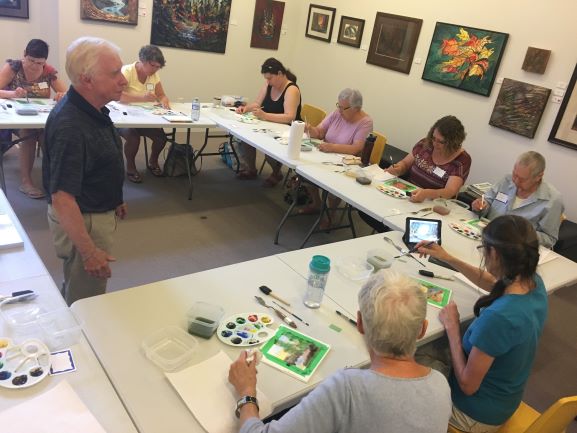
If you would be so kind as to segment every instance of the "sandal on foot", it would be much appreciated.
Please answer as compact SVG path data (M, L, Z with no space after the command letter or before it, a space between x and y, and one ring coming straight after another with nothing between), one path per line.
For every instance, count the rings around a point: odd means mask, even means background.
M133 182L134 183L142 183L142 179L141 175L137 172L132 172L134 173L127 172L126 174L129 181Z
M25 185L23 184L19 186L19 191L26 195L27 196L32 199L39 199L45 197L45 193L40 189L32 185Z
M298 209L297 214L302 215L312 215L317 214L320 212L320 208L312 206L308 205L310 206L305 206Z
M276 174L271 174L263 183L263 187L267 187L271 188L276 186L279 182L283 180L283 175L280 173Z
M147 167L148 169L151 173L153 175L156 177L163 177L164 175L162 170L158 164L154 165L150 164Z
M239 172L238 172L236 176L237 179L242 180L252 180L257 178L257 172L256 170L252 171L253 170L243 170Z

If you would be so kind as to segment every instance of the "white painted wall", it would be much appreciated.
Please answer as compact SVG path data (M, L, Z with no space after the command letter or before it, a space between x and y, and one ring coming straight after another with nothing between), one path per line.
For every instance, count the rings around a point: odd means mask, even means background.
M345 87L358 87L364 94L366 111L373 116L376 130L382 131L393 145L409 150L437 118L449 113L457 115L463 122L469 135L465 144L474 161L469 181L495 181L510 170L517 155L527 150L535 150L545 154L548 164L546 178L560 189L564 196L568 217L577 221L577 202L574 187L577 183L577 151L549 143L547 138L560 105L549 102L534 139L530 139L487 125L499 90L496 83L489 98L424 81L420 79L436 20L504 32L510 35L498 75L554 89L559 81L568 82L577 61L575 42L577 38L577 3L573 0L551 0L547 2L520 0L487 0L478 4L448 0L392 0L385 3L378 0L318 0L314 2L337 8L337 14L332 42L328 44L304 36L310 0L286 0L283 27L286 33L282 35L278 51L255 49L249 47L254 7L254 0L233 0L226 52L224 55L162 47L168 64L161 72L164 86L172 99L197 97L210 101L214 95L237 94L254 97L262 82L258 67L269 56L277 57L297 74L304 101L332 110L339 90ZM30 2L30 21L0 18L0 28L3 38L0 48L0 59L20 55L28 39L35 37L44 38L51 46L50 61L63 72L65 49L72 40L83 35L104 37L117 43L123 50L122 58L127 63L136 60L138 49L150 41L152 0L139 0L147 9L147 16L140 17L137 27L80 20L79 0L38 0ZM362 46L369 46L376 11L421 18L423 22L415 56L423 61L413 65L410 75L366 64L367 51L337 44L336 39L341 15L366 19ZM531 74L520 69L528 45L553 50L545 75Z
M568 82L577 62L577 26L575 22L577 3L573 0L552 0L547 2L516 0L487 0L481 3L461 2L453 0L399 0L384 2L377 0L331 0L317 3L337 8L337 16L331 44L304 37L308 10L308 1L303 7L295 43L295 55L291 63L299 77L299 82L305 100L328 109L333 109L339 89L346 87L357 87L363 92L366 111L373 116L375 129L385 134L390 143L407 151L425 134L436 119L447 114L454 114L462 120L469 135L464 145L474 160L469 181L494 181L510 171L517 155L528 150L540 151L546 158L548 165L546 179L556 185L564 197L567 216L577 221L577 203L575 189L577 182L577 151L547 142L547 138L559 108L558 104L548 103L534 140L487 125L500 87L496 83L489 98L424 81L421 77L435 25L439 21L509 33L509 39L497 77L510 78L554 89L559 81ZM415 55L422 60L421 64L414 64L409 75L367 64L366 59L367 53L362 46L369 47L376 11L424 19ZM339 22L342 14L366 20L361 50L336 43ZM528 46L553 50L545 75L524 72L521 67Z

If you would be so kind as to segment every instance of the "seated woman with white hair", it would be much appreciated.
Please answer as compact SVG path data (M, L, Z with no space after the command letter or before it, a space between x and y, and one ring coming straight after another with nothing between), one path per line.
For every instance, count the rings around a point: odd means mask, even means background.
M373 131L373 122L370 116L362 110L363 100L362 93L358 89L345 88L338 95L337 109L330 114L316 127L307 124L305 130L311 138L315 138L323 140L319 146L319 151L355 155L361 155L367 136ZM311 185L306 185L311 197L311 203L299 210L299 214L307 214L318 213L321 206L321 201L318 188ZM332 209L338 205L338 199L331 197L328 204ZM327 225L326 220L320 227Z
M419 364L414 359L416 341L424 335L427 327L426 313L427 309L426 297L418 284L404 275L389 270L376 273L359 292L359 311L357 315L357 329L364 337L371 361L370 368L366 369L349 368L338 371L324 381L280 419L264 424L258 417L258 402L256 398L256 367L254 359L248 362L244 350L230 368L229 380L241 398L237 404L240 417L241 432L306 432L323 433L335 432L360 433L381 431L423 433L446 433L451 409L450 391L445 378L441 373Z

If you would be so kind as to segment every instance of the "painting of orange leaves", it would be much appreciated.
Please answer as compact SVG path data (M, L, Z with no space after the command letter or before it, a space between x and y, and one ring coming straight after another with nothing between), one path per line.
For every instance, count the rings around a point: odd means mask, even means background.
M486 96L490 95L491 91L508 38L508 34L504 33L445 23L437 22L430 47L422 78L425 80Z

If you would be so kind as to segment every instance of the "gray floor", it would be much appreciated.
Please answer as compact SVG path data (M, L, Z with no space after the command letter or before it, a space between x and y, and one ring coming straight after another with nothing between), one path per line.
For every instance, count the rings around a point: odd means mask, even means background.
M110 291L119 290L190 273L282 252L297 248L314 219L310 216L302 216L290 219L282 232L279 245L273 245L274 231L287 206L282 199L284 192L280 186L273 189L262 188L261 181L236 181L233 173L216 157L205 157L201 173L194 178L194 192L192 201L186 200L187 188L185 178L156 178L144 171L144 157L139 153L140 170L144 176L144 184L137 185L127 182L125 186L125 199L129 207L129 217L122 222L117 233L113 274L108 286ZM560 290L550 297L550 312L534 368L526 391L525 400L541 412L561 396L577 395L577 285ZM5 155L5 168L9 200L56 283L62 280L61 264L54 254L45 216L46 206L45 201L28 199L18 191L18 157L16 148ZM350 230L341 230L333 233L315 235L308 245L316 245L350 238ZM366 235L370 231L357 219L360 235ZM36 161L35 176L40 182L40 161ZM577 433L577 421L567 432Z

